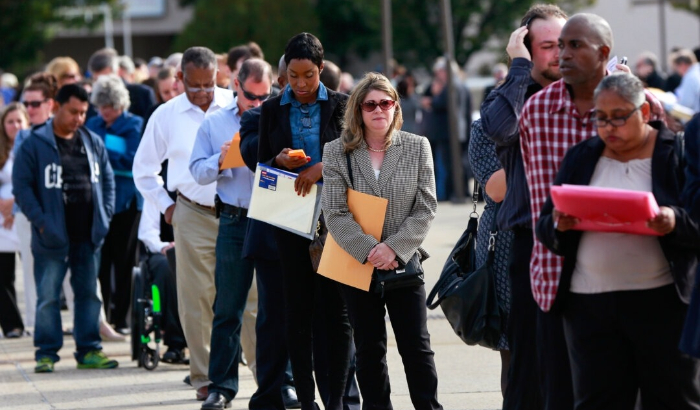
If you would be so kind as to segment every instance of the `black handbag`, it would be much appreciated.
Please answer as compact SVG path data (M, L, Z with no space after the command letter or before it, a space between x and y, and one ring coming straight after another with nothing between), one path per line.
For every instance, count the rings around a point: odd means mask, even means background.
M455 246L444 266L440 278L428 296L426 302L427 307L432 310L440 305L448 321L457 335L468 345L479 345L491 348L496 348L503 331L503 308L499 303L496 291L495 274L492 269L494 258L497 233L495 219L492 225L489 239L488 256L484 265L476 268L476 242L478 227L478 215L476 211L476 199L478 187L475 182L474 193L474 209L470 216L467 228Z
M379 270L375 268L373 273L374 291L381 294L383 296L385 291L395 289L412 286L417 286L424 283L424 273L420 258L421 254L417 252L413 256L404 266L399 260L399 265L396 269L390 270ZM350 180L351 186L354 190L354 179L351 164L350 154L346 152L346 158L347 168Z

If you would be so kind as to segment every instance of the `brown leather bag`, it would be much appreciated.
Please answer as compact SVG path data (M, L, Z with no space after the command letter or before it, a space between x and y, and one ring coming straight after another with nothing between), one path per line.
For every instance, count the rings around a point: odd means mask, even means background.
M320 263L321 257L325 243L328 232L323 215L322 212L317 223L316 233L314 238L309 246L309 251L310 257L314 272L318 272L318 268Z

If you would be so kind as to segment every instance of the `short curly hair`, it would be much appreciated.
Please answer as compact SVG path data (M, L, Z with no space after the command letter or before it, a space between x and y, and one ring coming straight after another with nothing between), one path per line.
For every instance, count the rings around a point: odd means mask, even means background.
M100 76L94 84L90 100L91 103L97 107L110 106L127 111L130 105L130 98L129 93L121 78L113 74Z

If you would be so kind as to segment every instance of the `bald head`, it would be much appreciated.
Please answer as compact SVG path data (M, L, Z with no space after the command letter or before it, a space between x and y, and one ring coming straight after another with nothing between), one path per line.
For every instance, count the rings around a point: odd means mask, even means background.
M608 22L600 16L589 13L581 13L573 16L569 19L565 26L572 25L579 25L583 26L585 31L589 34L591 39L599 45L606 45L611 51L613 48L613 37L612 30Z

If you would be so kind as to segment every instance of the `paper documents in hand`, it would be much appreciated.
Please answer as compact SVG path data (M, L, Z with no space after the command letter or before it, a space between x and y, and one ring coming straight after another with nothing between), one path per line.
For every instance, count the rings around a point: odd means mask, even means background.
M369 291L372 275L374 268L370 262L362 264L344 250L333 238L329 231L318 268L318 273L331 279L362 290ZM348 189L347 199L349 211L353 215L355 220L362 228L365 233L371 235L380 242L388 203L386 199Z
M314 184L306 196L297 195L294 186L297 174L270 167L259 163L257 166L249 210L248 217L264 222L307 238L313 239L321 210L320 203L321 183Z
M563 186L551 186L551 192L552 200L556 209L563 213L577 217L581 221L572 229L584 231L612 232L661 236L658 232L647 227L646 222L660 212L657 202L651 192L563 184Z
M240 167L245 166L241 153L240 148L240 135L237 131L231 142L230 148L229 148L220 168L222 170L232 168L236 168Z

